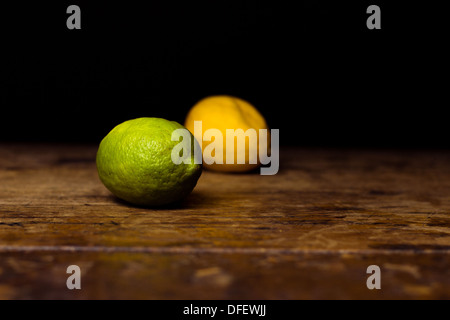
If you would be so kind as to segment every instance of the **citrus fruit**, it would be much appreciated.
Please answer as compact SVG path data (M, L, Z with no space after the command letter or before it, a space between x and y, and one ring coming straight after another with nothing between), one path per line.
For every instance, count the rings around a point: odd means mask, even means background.
M217 129L222 133L223 143L216 147L220 148L223 156L223 164L216 163L208 164L204 162L203 164L205 168L217 171L230 172L241 172L253 170L260 166L259 158L251 164L250 155L259 154L259 149L260 143L264 143L268 150L270 150L270 136L268 131L266 141L260 141L259 136L259 130L268 128L265 120L261 113L250 103L237 97L223 95L208 97L200 101L192 107L187 116L185 121L185 125L194 135L199 142L204 136L205 131L212 129ZM230 163L226 161L226 141L227 129L241 129L245 132L249 129L256 130L258 143L254 144L249 144L249 137L245 137L245 145L237 143L237 139L234 139L234 162ZM194 132L194 121L202 121L202 128L201 132ZM245 153L245 164L237 164L238 153ZM213 143L203 139L202 146L203 151L207 148L208 144ZM204 160L209 156L207 152L203 154ZM210 153L214 156L216 154Z
M177 129L186 129L176 122L158 118L139 118L124 122L115 127L101 142L97 154L96 162L100 180L115 196L132 204L144 206L159 206L179 201L191 193L195 186L201 174L202 168L200 164L194 164L194 152L191 152L191 159L190 164L183 163L176 165L172 160L171 156L172 150L181 141L172 141L172 132ZM192 150L195 140L191 134L191 142L182 140L182 144L187 142Z

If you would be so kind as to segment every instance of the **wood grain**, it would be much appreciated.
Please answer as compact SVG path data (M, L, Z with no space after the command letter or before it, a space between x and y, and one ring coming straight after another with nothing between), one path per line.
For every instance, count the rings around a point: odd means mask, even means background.
M114 198L103 186L97 176L95 165L96 146L74 145L0 144L0 298L62 298L203 299L237 299L396 298L429 299L450 298L449 262L450 258L450 151L345 150L282 148L280 171L276 176L261 176L257 174L226 174L204 172L194 192L183 202L174 206L157 209L133 207ZM65 288L65 268L71 264L84 265L83 289L76 293ZM371 291L366 288L366 268L372 264L380 264L384 284L381 290Z

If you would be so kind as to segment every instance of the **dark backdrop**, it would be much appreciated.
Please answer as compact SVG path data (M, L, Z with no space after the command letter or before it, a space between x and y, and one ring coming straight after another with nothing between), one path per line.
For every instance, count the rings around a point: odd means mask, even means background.
M182 123L190 107L203 97L218 94L236 95L253 103L265 116L271 128L279 128L281 143L285 145L320 146L397 147L448 147L448 126L444 107L448 105L445 64L449 55L444 46L446 41L434 17L442 8L402 1L349 1L233 1L175 1L119 2L84 1L47 3L19 2L1 4L2 70L0 141L23 141L98 142L117 124L128 119L145 116L166 118ZM382 30L367 31L365 10L369 4L378 4L382 10ZM66 7L71 4L79 4L82 12L82 30L66 29Z

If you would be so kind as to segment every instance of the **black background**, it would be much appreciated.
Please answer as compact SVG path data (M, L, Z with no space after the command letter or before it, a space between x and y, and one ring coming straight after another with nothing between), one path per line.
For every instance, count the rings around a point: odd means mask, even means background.
M417 3L402 1L299 1L191 1L175 2L158 0L142 2L60 1L52 3L19 2L1 4L2 84L0 98L1 117L0 141L19 141L98 142L116 125L128 119L140 117L161 117L183 123L188 110L199 100L209 95L226 94L238 96L251 102L264 114L270 127L280 129L281 145L356 147L433 147L448 148L448 122L445 110L448 104L447 39L437 16L444 9L429 2ZM367 6L374 3L381 7L382 30L366 29ZM81 7L81 30L67 30L66 25L66 9L72 3Z

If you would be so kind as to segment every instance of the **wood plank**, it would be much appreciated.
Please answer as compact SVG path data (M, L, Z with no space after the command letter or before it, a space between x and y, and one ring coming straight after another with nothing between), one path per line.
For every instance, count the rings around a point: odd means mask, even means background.
M96 147L24 146L2 146L0 156L0 197L1 215L0 228L2 245L78 245L101 246L167 246L289 248L314 249L352 249L413 247L420 248L449 249L450 170L448 153L436 153L354 152L310 150L284 150L280 174L273 176L260 176L256 174L232 175L205 172L191 196L180 207L160 209L145 209L133 207L116 200L103 186L97 177L94 160Z
M12 252L0 254L0 299L189 299L288 299L292 300L303 299L450 299L450 289L449 255L419 253L371 254L276 254L210 254L187 254L78 252ZM369 290L366 286L367 277L366 268L373 264L380 266L382 274L381 281L381 290ZM81 268L81 290L67 290L67 267L74 264Z
M390 279L394 287L382 291L385 297L447 297L444 288L448 288L448 274L440 264L448 263L450 251L450 151L345 150L285 148L281 150L280 172L274 176L261 176L257 174L223 174L205 171L194 191L181 205L157 209L136 208L117 200L103 187L96 174L95 161L96 146L72 145L0 144L0 252L2 259L0 266L0 292L5 296L38 296L39 288L15 289L14 281L21 273L6 263L29 265L30 273L51 268L45 259L68 259L72 256L105 272L108 267L101 261L111 259L116 274L129 270L128 278L139 283L147 271L134 271L127 266L128 259L143 260L141 268L150 268L165 261L180 273L185 267L191 274L179 280L188 283L196 269L215 267L225 270L230 266L229 275L234 279L241 273L250 276L257 271L251 265L268 258L283 262L282 270L286 276L278 279L279 284L285 286L294 281L301 284L308 277L297 273L297 268L315 278L307 288L293 287L291 291L272 287L272 280L261 275L258 281L266 281L270 297L289 298L336 297L331 284L324 280L326 270L336 268L335 277L352 278L354 272L364 277L371 256L381 263L395 265ZM258 298L257 291L242 285L241 289L217 289L216 297L245 297ZM160 285L159 293L143 291L132 296L164 298L164 285L169 291L175 280L170 278ZM412 278L409 284L395 278L399 270L414 270L409 274L421 274L420 279ZM106 293L98 293L98 297L121 295L119 285L110 284L113 288ZM350 285L346 297L363 297L360 292ZM95 288L85 290L87 296L95 297ZM420 286L408 292L407 288L417 282ZM275 268L265 276L270 277L278 272L274 263ZM105 280L89 281L95 287ZM196 258L205 259L205 264L193 262ZM362 282L366 298L370 294ZM202 298L201 291L192 295Z

